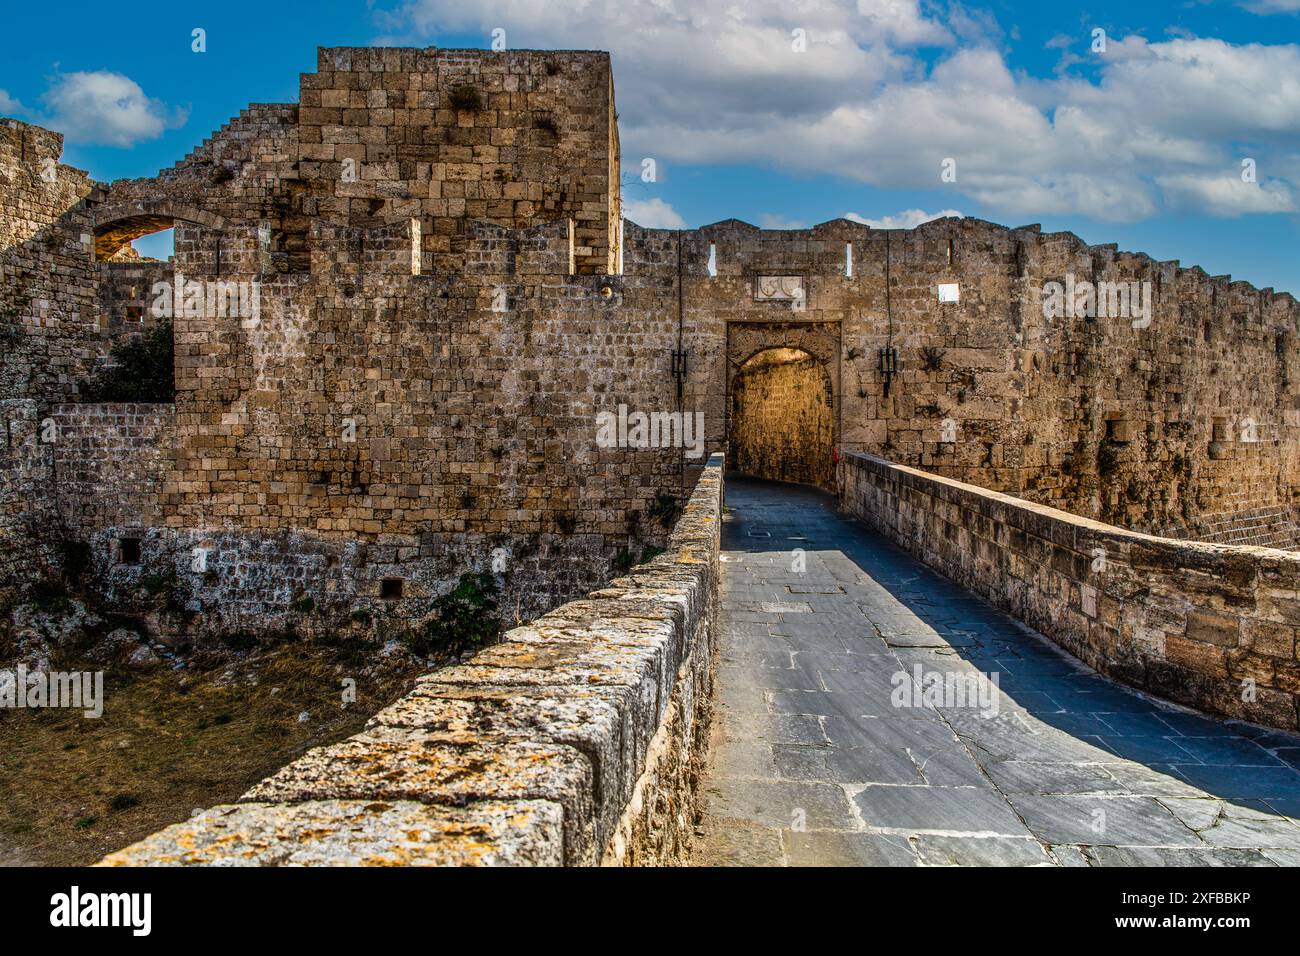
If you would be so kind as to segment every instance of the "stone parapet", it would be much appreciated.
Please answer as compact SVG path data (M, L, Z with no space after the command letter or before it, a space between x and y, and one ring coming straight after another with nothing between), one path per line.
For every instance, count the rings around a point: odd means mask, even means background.
M1300 621L1300 555L1272 548L1183 541L1137 533L865 455L849 453L840 468L842 506L945 575L1043 633L1096 670L1164 698L1218 714L1291 730L1296 729L1300 682L1296 637Z
M424 676L413 692L373 717L365 731L339 744L318 748L253 787L237 804L215 807L107 857L101 865L631 865L676 863L684 859L693 833L695 799L710 713L718 581L722 456L712 456L670 537L667 551L608 586L510 632L466 662Z

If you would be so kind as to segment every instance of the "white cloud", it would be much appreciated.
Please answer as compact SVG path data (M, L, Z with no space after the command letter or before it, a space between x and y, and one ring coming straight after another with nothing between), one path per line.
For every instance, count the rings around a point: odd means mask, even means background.
M646 200L623 200L623 216L646 228L686 228L685 220L664 200L658 197Z
M161 101L147 97L139 85L125 75L106 71L60 73L42 97L49 115L42 121L77 142L125 147L160 136L165 129L183 124L188 111L170 109Z
M785 0L622 0L618 3L506 0L468 5L459 0L410 0L392 25L408 32L407 41L448 31L471 32L505 28L510 47L601 48L613 52L624 156L704 164L749 163L809 174L832 174L881 187L944 190L982 205L981 214L1003 217L1073 214L1126 222L1156 215L1175 204L1211 213L1236 206L1210 188L1195 188L1181 178L1210 179L1239 162L1238 148L1280 177L1264 206L1277 209L1300 187L1300 173L1284 172L1284 158L1300 148L1300 45L1237 44L1182 35L1153 43L1140 37L1111 37L1104 57L1091 54L1089 32L1048 41L1064 55L1056 73L1038 77L1011 70L998 48L1003 39L996 23L957 4L945 8L912 0L808 0L794 12ZM791 28L807 30L807 52L791 51ZM940 163L955 158L957 181L941 182ZM1086 60L1096 68L1075 76L1069 65ZM942 52L937 62L921 57L922 46ZM1253 0L1277 8L1300 0Z
M1238 5L1251 12L1262 15L1266 15L1282 13L1293 13L1300 12L1300 0L1246 0Z
M15 115L22 113L24 109L19 101L9 96L6 90L0 89L0 113Z
M1297 211L1296 193L1285 184L1275 180L1253 183L1243 182L1240 176L1229 173L1216 176L1200 176L1188 174L1158 178L1158 182L1172 206L1202 209L1216 216L1231 218L1250 213L1284 213Z
M962 213L956 210L950 209L929 213L917 208L905 210L895 215L888 215L878 219L866 218L855 212L849 212L845 214L844 218L879 229L911 229L921 224L936 219L950 217L963 217Z

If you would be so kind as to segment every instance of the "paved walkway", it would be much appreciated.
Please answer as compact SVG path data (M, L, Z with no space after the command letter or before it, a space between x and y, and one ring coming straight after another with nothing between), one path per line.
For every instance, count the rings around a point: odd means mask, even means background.
M1097 675L1040 637L927 568L861 524L837 516L831 496L804 487L733 479L726 486L721 656L711 765L703 785L705 810L695 857L697 864L798 865L1300 865L1300 737L1208 718L1156 702ZM946 678L949 695L927 704L912 693L918 675L926 687Z

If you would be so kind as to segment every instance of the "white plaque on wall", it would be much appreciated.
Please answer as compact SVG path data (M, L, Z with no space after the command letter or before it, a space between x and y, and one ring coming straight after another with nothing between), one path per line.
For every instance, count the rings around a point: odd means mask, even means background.
M756 277L755 284L755 299L762 301L776 300L781 301L801 301L805 300L804 279L802 275L761 275Z

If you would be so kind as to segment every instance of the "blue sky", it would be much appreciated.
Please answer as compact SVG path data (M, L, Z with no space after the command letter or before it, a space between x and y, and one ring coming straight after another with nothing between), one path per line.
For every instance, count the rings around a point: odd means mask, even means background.
M694 226L732 216L770 227L805 225L848 214L876 224L905 225L947 211L1056 229L1300 294L1300 0L1255 0L1150 4L1137 2L930 3L913 0L678 0L315 2L177 4L144 2L110 17L99 4L13 5L0 40L0 113L60 128L68 137L65 159L103 180L150 175L177 160L249 102L294 102L300 72L314 70L316 45L487 46L499 26L511 47L611 49L623 138L628 215L644 224ZM656 182L641 182L641 159L655 159ZM206 30L207 52L191 51L191 30ZM945 159L955 160L956 181L940 179ZM1245 159L1254 160L1254 182L1241 181ZM1094 49L1097 29L1105 30L1105 49Z

